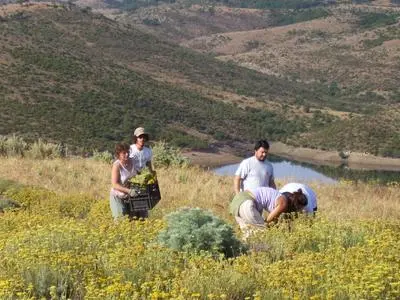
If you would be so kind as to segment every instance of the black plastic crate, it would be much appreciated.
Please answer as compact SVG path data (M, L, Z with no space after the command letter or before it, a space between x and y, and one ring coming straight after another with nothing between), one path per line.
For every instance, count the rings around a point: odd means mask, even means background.
M137 211L148 210L154 208L161 199L160 189L158 183L148 185L144 188L137 186L135 188L139 191L139 195L125 199L125 204L127 207L128 211L134 212ZM135 187L133 184L132 187Z

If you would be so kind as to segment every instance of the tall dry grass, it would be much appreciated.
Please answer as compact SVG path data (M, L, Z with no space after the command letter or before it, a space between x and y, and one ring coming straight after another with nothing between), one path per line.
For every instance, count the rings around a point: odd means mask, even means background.
M6 179L16 181L23 184L41 187L60 193L81 193L97 199L109 199L111 165L103 162L90 159L79 158L44 160L36 160L25 158L8 158L0 157L0 179ZM227 212L229 202L233 196L233 178L229 176L219 176L197 167L170 167L157 170L160 187L162 194L162 200L153 214L158 217L168 212L184 206L205 208L226 219L232 221L232 219ZM400 215L400 187L398 183L388 186L343 182L333 185L314 182L310 184L318 196L318 208L320 213L333 220L348 219L398 219ZM278 187L283 185L287 182L278 181Z
M246 242L250 249L248 253L228 259L190 251L179 252L159 244L159 235L168 223L160 218L181 207L199 207L211 210L213 214L235 225L226 208L232 196L232 177L222 177L196 167L176 167L157 169L163 199L151 213L150 218L142 222L131 222L127 219L113 221L108 202L108 194L110 187L110 164L82 158L71 159L39 160L8 158L0 158L0 194L0 202L8 197L22 206L0 212L0 299L261 299L400 299L399 255L400 248L399 215L399 185L381 186L343 182L336 185L310 184L319 197L319 216L312 218L301 217L291 224L284 222L251 236ZM4 179L35 186L31 188L22 187ZM285 182L277 182L280 187Z

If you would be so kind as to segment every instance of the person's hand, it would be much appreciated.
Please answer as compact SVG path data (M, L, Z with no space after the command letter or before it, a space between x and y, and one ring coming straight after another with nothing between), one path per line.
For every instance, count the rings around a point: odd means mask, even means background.
M130 197L134 197L138 195L139 195L139 193L135 188L131 188L129 191L129 193L128 193Z

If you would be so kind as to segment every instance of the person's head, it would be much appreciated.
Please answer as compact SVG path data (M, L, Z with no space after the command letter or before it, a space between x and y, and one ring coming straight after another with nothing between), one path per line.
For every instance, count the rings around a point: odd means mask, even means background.
M286 212L288 213L297 212L301 211L307 206L308 202L306 195L304 195L301 189L298 189L298 191L291 193L284 193L288 200L288 207Z
M139 150L143 148L145 143L145 142L149 140L149 136L148 134L143 127L139 127L135 129L133 136L133 142L137 147Z
M114 153L116 158L120 160L124 160L128 158L129 156L129 145L125 143L118 143L115 147L115 151Z
M269 143L265 140L260 140L256 142L254 149L255 153L255 156L258 160L263 161L266 159L269 149Z

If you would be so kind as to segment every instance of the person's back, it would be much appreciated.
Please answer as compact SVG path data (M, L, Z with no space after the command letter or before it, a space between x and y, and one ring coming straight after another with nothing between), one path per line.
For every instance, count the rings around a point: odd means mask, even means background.
M300 189L301 189L303 193L306 197L308 201L308 203L304 210L307 212L313 212L317 211L317 197L315 193L308 185L300 183L296 183L292 182L294 183L289 183L283 186L279 191L281 193L288 192L292 193Z
M252 195L253 195L255 199L254 200L256 204L257 209L260 213L263 210L270 212L275 208L277 199L281 194L278 190L268 187L256 187L258 188L251 189L249 190Z

